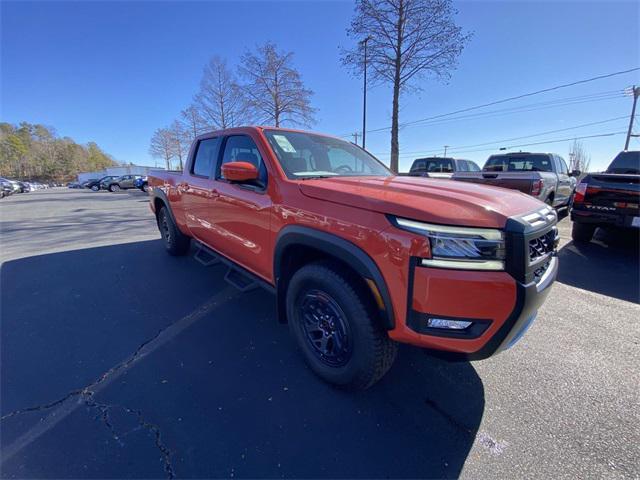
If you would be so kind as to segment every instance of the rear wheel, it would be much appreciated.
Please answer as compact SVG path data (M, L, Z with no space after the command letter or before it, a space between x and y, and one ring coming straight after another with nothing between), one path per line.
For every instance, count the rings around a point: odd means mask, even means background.
M291 332L310 368L325 381L344 388L355 390L363 390L373 385L389 370L396 356L397 344L388 337L387 333L375 320L375 313L367 297L350 282L338 266L325 263L314 263L301 268L292 277L287 292L287 315Z
M572 228L572 238L574 242L579 242L584 243L589 242L592 240L596 227L595 225L590 224L580 223L574 222Z
M113 184L109 186L108 189L111 192L116 192L120 191L121 188L120 187L118 184Z
M158 213L158 225L162 238L164 244L167 251L170 255L177 256L185 255L189 251L190 243L190 238L182 233L174 223L166 207L162 207Z

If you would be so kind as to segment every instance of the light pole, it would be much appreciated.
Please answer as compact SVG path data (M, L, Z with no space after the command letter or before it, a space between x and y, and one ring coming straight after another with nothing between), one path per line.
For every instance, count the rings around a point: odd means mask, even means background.
M364 57L363 80L363 114L362 141L362 148L364 149L366 146L366 122L367 90L367 44L371 37L369 36L362 40L364 51Z

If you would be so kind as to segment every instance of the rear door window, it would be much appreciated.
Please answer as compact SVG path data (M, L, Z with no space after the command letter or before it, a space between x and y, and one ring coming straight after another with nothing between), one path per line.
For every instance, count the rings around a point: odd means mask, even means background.
M219 138L213 138L209 139L205 139L200 141L198 145L194 161L191 169L191 173L196 176L207 177L207 178L211 176L217 155L218 149Z

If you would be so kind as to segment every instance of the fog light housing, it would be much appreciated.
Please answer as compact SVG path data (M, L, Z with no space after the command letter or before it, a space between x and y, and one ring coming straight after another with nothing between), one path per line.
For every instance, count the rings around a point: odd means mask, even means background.
M463 330L471 326L474 322L463 320L457 320L437 318L429 318L427 321L427 327L448 330Z

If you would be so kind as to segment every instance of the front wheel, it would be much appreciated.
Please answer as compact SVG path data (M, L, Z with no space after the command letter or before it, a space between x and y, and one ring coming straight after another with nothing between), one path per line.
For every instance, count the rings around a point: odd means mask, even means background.
M329 383L352 390L364 390L376 383L392 366L397 350L397 344L388 337L387 333L376 321L374 308L365 293L352 284L340 267L331 264L315 263L301 268L292 277L287 290L287 315L291 332L307 364L320 377Z
M97 185L93 185L91 188L91 190L95 192L99 191L99 186Z
M574 222L572 228L572 238L574 242L586 243L591 241L595 232L596 226L591 224L580 223Z
M109 186L108 189L111 192L116 192L120 191L121 188L120 187L118 184L113 184Z

